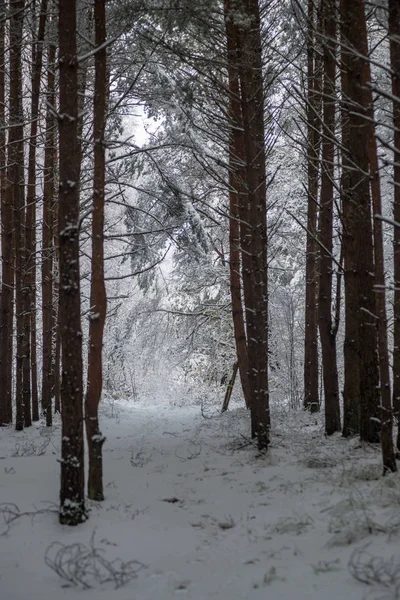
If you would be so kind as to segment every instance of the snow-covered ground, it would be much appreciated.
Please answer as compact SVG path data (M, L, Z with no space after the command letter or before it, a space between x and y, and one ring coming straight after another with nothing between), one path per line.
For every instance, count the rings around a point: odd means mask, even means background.
M283 600L400 598L400 574L395 588L397 568L400 573L400 476L396 474L382 478L379 448L359 444L357 440L324 437L321 416L274 410L271 448L264 457L248 442L249 414L235 404L224 416L210 410L204 419L198 407L119 402L102 406L102 428L108 439L104 447L105 502L101 504L90 503L90 520L77 528L60 527L57 518L60 425L56 424L50 432L41 423L19 434L10 428L0 430L0 600L55 600L81 598L88 600L166 600L174 598L236 600ZM97 560L139 561L126 566L114 562L116 580L121 569L137 571L137 576L115 591L112 583L99 584L94 576L73 571L93 588L87 589L70 585L45 563L45 553L67 571L75 552L93 548L103 551ZM393 585L366 586L352 578L347 566L354 549L366 547L370 555L387 558L398 556L391 565ZM57 556L55 541L72 548Z

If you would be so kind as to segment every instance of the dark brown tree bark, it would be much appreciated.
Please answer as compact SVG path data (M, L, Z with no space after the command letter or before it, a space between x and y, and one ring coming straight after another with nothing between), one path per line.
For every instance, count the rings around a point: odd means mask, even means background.
M321 89L319 68L316 58L316 13L314 0L308 0L307 51L307 107L306 112L308 128L307 151L307 228L306 251L305 329L304 352L304 408L316 413L320 409L318 381L318 318L317 295L317 244L316 240L317 228L318 182L318 172L320 139L319 130L320 119L319 112Z
M52 379L54 399L54 413L61 413L61 344L60 321L59 298L59 250L58 227L58 202L55 200L52 207L53 233L53 244L54 248L53 261L53 330L52 335L54 356L53 375ZM55 131L55 140L53 161L54 167L54 189L57 189L58 177L56 166L58 162L57 131Z
M389 28L390 51L393 103L394 155L394 167L393 174L394 190L393 217L396 222L400 223L400 0L389 0L389 18L388 22ZM400 228L395 226L394 231L394 332L393 359L393 409L399 424L400 420ZM398 427L397 448L400 452L400 426Z
M58 303L56 300L54 303L54 320L55 326L53 330L54 359L53 383L54 397L54 413L61 413L61 383L60 376L61 354L61 337L60 333L59 316Z
M222 413L227 411L232 393L236 378L238 369L238 362L236 361L233 366L232 374L227 387L222 407L221 412Z
M349 139L348 107L345 102L348 98L348 78L347 71L344 67L346 62L345 49L347 41L344 37L342 26L340 31L341 39L341 59L342 67L340 72L342 97L341 124L342 132L342 195L342 221L343 225L342 244L342 249L344 265L345 297L345 328L344 351L344 379L343 402L343 433L345 437L359 433L360 427L360 399L358 343L357 296L357 286L355 256L355 221L354 212L355 208L350 201L344 201L344 198L348 198L350 181L348 176L351 163L344 149L348 148ZM340 14L343 13L342 0L340 4Z
M360 427L360 398L358 346L357 293L357 286L355 256L355 236L354 229L356 225L354 213L355 208L349 200L349 171L351 164L347 157L346 149L349 144L349 125L345 101L348 97L348 77L345 68L340 68L342 99L341 115L342 147L341 151L342 167L341 197L342 201L342 251L344 267L345 325L344 354L343 422L343 436L347 437L359 433ZM345 64L344 47L346 42L343 38L343 32L341 28L341 62ZM340 6L342 14L342 2Z
M29 145L27 197L26 222L26 251L27 255L26 272L26 284L28 288L29 300L29 319L28 324L30 337L30 367L32 378L32 406L33 420L37 421L39 417L38 397L37 388L36 333L36 207L36 156L38 123L40 86L42 67L43 45L47 14L47 0L42 0L41 2L37 37L33 45L32 54L31 106L31 123Z
M323 8L323 58L324 64L322 165L319 223L320 248L318 313L323 365L323 374L325 409L325 431L329 435L341 430L338 377L336 347L336 336L337 330L332 317L333 225L334 195L334 157L335 135L335 90L336 13L335 0L325 0Z
M106 119L107 70L106 61L106 50L104 46L106 39L106 27L105 0L95 0L94 10L95 40L96 47L95 60L94 119L93 125L94 147L93 211L92 218L91 296L90 300L88 378L85 405L85 417L89 457L88 495L91 499L99 501L104 500L102 475L103 471L102 460L102 449L105 439L100 430L98 414L98 407L100 402L102 390L102 354L103 336L107 302L104 275L104 212L105 190L105 152L104 139Z
M84 492L83 412L82 345L79 254L79 148L77 131L78 117L78 88L77 73L78 69L76 35L76 0L59 0L59 70L60 74L59 127L59 211L58 215L60 284L59 289L59 301L62 354L62 375L61 390L62 424L60 512L60 524L77 525L86 519Z
M266 165L264 119L264 93L262 73L261 29L258 0L247 0L242 3L231 2L232 11L231 16L232 20L238 19L239 70L244 137L245 165L247 189L247 221L249 226L244 231L244 237L248 236L247 248L242 248L243 255L248 249L251 260L250 273L246 273L247 265L243 264L243 281L244 289L250 282L251 288L245 296L249 374L251 398L252 427L257 437L259 450L264 450L268 447L270 419L269 407L268 368L268 312L266 212Z
M41 403L42 409L46 414L46 426L52 426L52 401L54 372L53 347L53 333L55 326L55 319L53 287L53 270L54 246L53 239L54 219L55 179L55 152L56 134L55 130L56 124L52 111L50 107L55 105L55 61L56 49L54 44L50 42L48 49L47 90L46 137L44 167L43 211L42 234L42 360L42 386Z
M229 197L230 209L229 232L230 256L230 284L235 342L238 365L243 393L247 409L250 408L251 398L251 392L248 371L247 343L242 298L241 263L240 202L244 203L246 194L245 187L245 164L244 151L243 128L239 80L237 48L237 34L235 26L229 15L229 2L225 1L225 21L227 44L228 74L229 84L229 126L230 130L229 151Z
M374 443L379 441L379 403L380 405L377 341L374 263L372 235L371 204L369 185L369 167L368 144L370 130L367 88L368 81L367 64L368 53L364 4L363 0L342 0L341 11L342 45L342 67L346 72L346 86L345 95L343 99L347 122L348 134L345 140L346 147L343 159L343 176L346 182L343 188L343 206L351 204L353 213L353 222L349 223L345 220L344 227L351 227L354 244L354 276L356 280L357 295L355 304L358 334L357 352L359 364L360 434L361 440ZM350 266L345 264L347 270Z
M22 94L22 67L21 63L24 8L24 0L16 0L10 3L10 118L12 126L9 136L9 167L8 171L13 192L13 216L15 243L15 295L16 331L16 430L22 430L24 426L31 426L29 340L27 328L27 323L29 315L29 297L26 282L26 246L25 223L24 178L24 144Z
M6 2L0 2L0 13L2 17L0 21L0 181L1 203L1 246L2 266L0 310L0 426L12 423L12 355L9 351L10 345L12 348L12 324L14 277L12 258L13 216L13 193L11 185L7 178L6 167L6 150L5 95L5 21L4 17L6 6Z
M378 344L380 387L380 414L381 426L380 431L383 465L383 474L397 471L393 442L393 417L390 382L390 371L388 345L385 274L384 253L382 220L375 217L373 230L375 269L375 293L378 334ZM367 83L366 90L369 130L369 138L367 142L370 171L370 189L372 201L373 215L382 215L382 201L377 146L375 134L373 99L371 88L371 70L369 61L366 61L366 73ZM367 35L365 27L365 43L367 46Z

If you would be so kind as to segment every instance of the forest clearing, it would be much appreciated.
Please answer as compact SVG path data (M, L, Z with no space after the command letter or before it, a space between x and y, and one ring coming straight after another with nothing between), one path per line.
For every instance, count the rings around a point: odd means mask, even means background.
M246 410L234 402L233 409L222 415L211 405L201 413L200 406L149 398L136 404L125 401L104 402L100 415L107 440L104 451L106 501L89 503L90 519L78 528L66 529L58 524L57 456L59 452L59 422L50 431L41 423L19 435L10 430L0 440L1 495L0 516L0 587L3 600L40 600L46 596L59 600L76 598L130 600L154 600L174 598L206 599L322 599L398 598L400 567L398 551L400 528L400 482L395 474L382 479L378 448L337 436L325 438L321 415L275 410L273 436L268 456L261 456L248 439ZM68 563L75 554L65 556L64 569L74 581L69 581L45 563L45 553L53 561L60 546L50 546L56 542L68 547L81 543L86 551L92 547L108 561L136 562L126 568L126 583L114 591L120 579L95 560L74 570ZM383 582L371 581L371 587L354 580L347 567L355 550L364 548L370 556L388 560ZM124 572L117 562L113 570ZM94 564L101 574L94 573Z

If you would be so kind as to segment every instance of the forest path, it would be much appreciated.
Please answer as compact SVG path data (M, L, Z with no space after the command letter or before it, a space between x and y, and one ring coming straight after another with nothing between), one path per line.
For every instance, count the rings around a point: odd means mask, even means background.
M271 447L266 456L259 456L255 448L248 444L248 412L237 407L222 416L215 412L211 418L203 418L198 407L117 403L113 405L105 403L102 408L102 428L107 437L104 449L105 502L90 504L90 519L78 528L61 528L54 513L22 517L11 523L7 535L0 538L0 600L70 599L83 595L84 599L165 600L180 597L198 600L209 598L262 600L361 599L365 589L348 574L347 563L353 550L370 541L375 553L389 556L396 553L397 535L388 538L389 522L395 532L395 502L400 500L400 483L397 474L381 480L379 449L361 446L356 440L325 439L320 419L303 413L278 413L273 416L274 428ZM46 508L48 502L57 503L59 470L59 423L50 431L40 425L21 433L6 429L0 432L0 495L2 503L15 503L21 512ZM93 581L94 589L83 591L76 587L62 587L63 581L43 562L46 549L55 540L70 545L78 542L88 547L94 534L94 546L103 549L106 559L138 560L143 566L134 579L115 592Z

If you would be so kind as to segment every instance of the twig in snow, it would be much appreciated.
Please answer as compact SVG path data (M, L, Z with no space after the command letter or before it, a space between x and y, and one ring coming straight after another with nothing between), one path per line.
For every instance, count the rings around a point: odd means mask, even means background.
M387 599L396 600L400 599L400 563L399 559L393 556L389 559L373 556L366 550L366 546L353 551L349 561L348 568L351 575L359 582L385 590Z
M107 585L117 589L123 586L136 577L138 572L144 565L135 560L125 562L118 558L110 561L104 557L104 550L95 546L95 531L93 531L88 547L80 543L65 545L59 542L55 542L49 545L45 553L45 563L65 581L68 585L80 587L86 589Z

